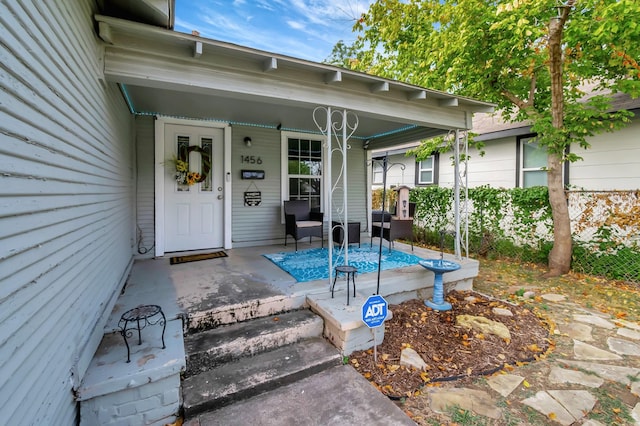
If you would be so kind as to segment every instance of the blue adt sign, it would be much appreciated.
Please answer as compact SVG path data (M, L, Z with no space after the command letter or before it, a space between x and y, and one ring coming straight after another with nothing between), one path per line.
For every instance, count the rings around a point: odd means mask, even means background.
M362 307L362 321L370 328L378 327L383 324L387 316L387 302L381 295L371 295L365 302Z

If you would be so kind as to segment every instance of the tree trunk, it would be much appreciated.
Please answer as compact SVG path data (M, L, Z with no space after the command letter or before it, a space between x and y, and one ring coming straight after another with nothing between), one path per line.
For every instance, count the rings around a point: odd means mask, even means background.
M571 264L572 250L572 239L568 207L564 187L562 165L561 159L556 155L550 154L548 158L548 183L549 199L552 211L554 240L553 248L549 254L548 260L549 272L544 276L558 276L569 272Z
M554 152L563 152L557 147L564 147L564 140L553 143L557 150L551 150L548 159L548 181L549 199L552 211L554 231L554 245L549 255L549 271L545 276L558 276L566 273L570 270L572 249L570 221L564 188L561 154ZM573 1L570 0L561 12L561 16L557 18L552 18L549 27L549 64L551 80L551 98L552 125L557 131L554 137L563 138L567 137L563 131L563 109L564 105L562 76L563 68L561 43L564 24L568 17Z

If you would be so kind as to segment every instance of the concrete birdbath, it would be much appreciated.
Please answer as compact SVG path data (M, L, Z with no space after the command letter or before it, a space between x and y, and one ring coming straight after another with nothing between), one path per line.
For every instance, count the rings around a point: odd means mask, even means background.
M457 263L443 259L443 254L444 238L445 232L441 230L441 254L440 259L428 259L419 261L420 265L434 273L434 287L432 300L425 300L425 305L435 310L441 311L452 310L452 305L444 300L444 295L443 274L460 269L461 265Z
M435 310L444 311L452 309L452 305L444 300L443 274L449 272L457 270L462 266L458 263L441 259L429 259L418 262L421 266L435 273L434 281L433 300L425 300L425 305Z

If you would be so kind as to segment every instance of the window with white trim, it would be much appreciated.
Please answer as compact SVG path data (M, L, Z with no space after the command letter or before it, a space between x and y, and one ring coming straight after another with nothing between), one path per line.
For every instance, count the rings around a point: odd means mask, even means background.
M520 139L520 150L521 172L520 187L527 188L537 186L547 186L547 151L535 141L535 136Z
M283 196L289 200L308 200L311 208L314 209L322 210L323 182L323 172L324 168L322 150L322 140L319 138L307 137L300 135L291 134L283 135L283 151L286 151L285 158L287 166L286 177L283 181Z
M435 183L435 157L436 156L432 155L416 163L416 167L417 169L416 173L417 175L416 184L421 185L429 185Z

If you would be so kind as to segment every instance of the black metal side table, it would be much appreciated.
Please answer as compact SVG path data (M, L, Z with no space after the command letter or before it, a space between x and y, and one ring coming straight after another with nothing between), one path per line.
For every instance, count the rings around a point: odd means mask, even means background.
M122 315L118 325L121 329L120 333L122 334L127 348L127 363L130 363L130 348L127 339L133 335L133 331L137 330L138 333L139 345L141 344L141 330L148 325L154 325L159 324L163 326L162 335L162 349L166 348L164 339L164 335L166 327L166 318L160 306L156 305L139 305L139 306L128 311ZM129 323L133 324L128 328Z
M348 228L348 244L357 243L361 248L360 236L360 232L361 226L360 222L348 222L347 226ZM336 221L332 221L332 229L333 231L332 236L334 243L342 244L344 240L344 228L342 223Z
M349 305L349 296L350 292L349 285L349 280L351 279L353 286L353 297L356 297L355 275L357 272L357 268L350 266L346 265L342 265L335 268L335 274L333 283L331 289L332 299L334 296L334 289L338 275L342 273L342 274L346 274L347 306Z

